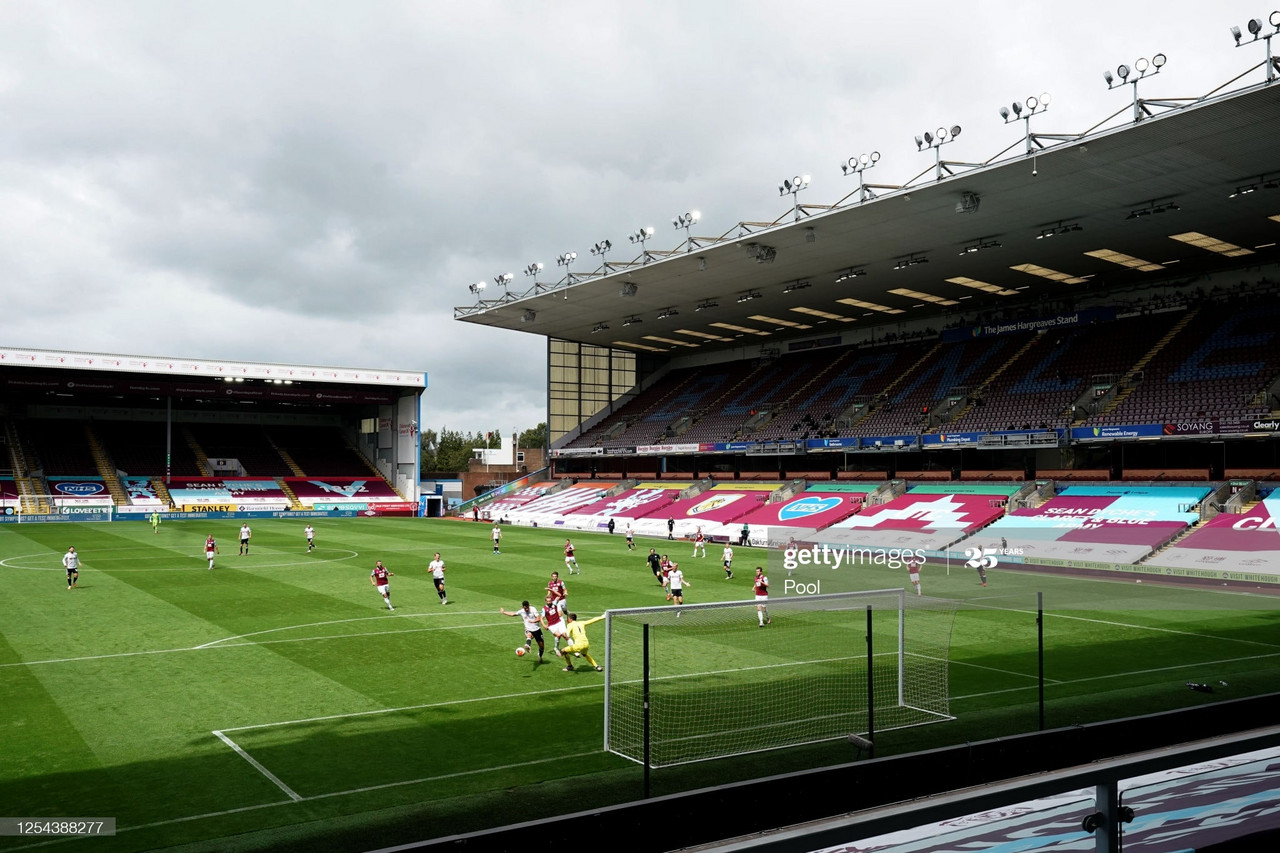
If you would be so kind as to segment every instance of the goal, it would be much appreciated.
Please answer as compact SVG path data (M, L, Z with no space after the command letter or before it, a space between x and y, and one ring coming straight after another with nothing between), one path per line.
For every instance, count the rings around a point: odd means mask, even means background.
M755 601L612 610L606 612L605 750L651 767L661 767L792 746L951 719L948 710L948 657L955 602L915 596L892 590L772 598L767 606L770 624L760 627Z

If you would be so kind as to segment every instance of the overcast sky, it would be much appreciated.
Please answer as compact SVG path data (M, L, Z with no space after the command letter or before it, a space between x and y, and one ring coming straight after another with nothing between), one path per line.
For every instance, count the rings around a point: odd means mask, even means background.
M699 233L721 234L740 220L774 219L788 207L775 188L782 177L809 172L814 178L801 201L830 204L855 188L838 167L849 156L879 149L883 158L867 180L899 184L931 164L911 137L940 125L964 127L948 159L983 161L1020 138L1023 125L1003 126L997 108L1048 91L1053 104L1033 130L1081 132L1129 102L1132 90L1108 91L1101 72L1164 51L1169 64L1140 91L1146 99L1201 96L1265 58L1262 43L1235 49L1228 29L1273 9L1236 0L1139 2L757 2L706 0L630 2L275 2L268 0L61 2L4 1L0 16L0 346L416 370L429 374L423 427L526 429L545 418L545 342L536 336L457 323L452 306L471 303L467 283L514 271L541 260L555 280L557 254L578 251L577 273L589 270L591 244L608 238L630 258L626 234L652 224L652 248L673 248L682 238L669 219L693 208L703 212Z

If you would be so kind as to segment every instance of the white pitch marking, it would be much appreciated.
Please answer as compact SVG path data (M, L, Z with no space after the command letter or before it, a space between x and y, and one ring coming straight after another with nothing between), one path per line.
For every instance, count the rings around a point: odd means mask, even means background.
M368 616L293 625L280 627L226 637L196 646L195 649L205 649L226 642L264 634L310 627L316 627L353 622L379 620L386 621L388 617L384 616ZM437 613L405 614L389 618L414 618L426 616L463 615L483 615L493 611L450 611L446 613Z
M274 784L295 802L303 800L302 796L298 794L221 731L212 731L214 735L230 747Z

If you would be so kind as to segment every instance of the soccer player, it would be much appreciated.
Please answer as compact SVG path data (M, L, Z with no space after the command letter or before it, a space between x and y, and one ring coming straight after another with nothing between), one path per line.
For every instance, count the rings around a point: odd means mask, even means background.
M246 521L240 529L240 544L239 555L245 555L249 553L249 544L252 533L249 526Z
M214 560L215 554L221 554L215 539L211 533L207 538L205 544L205 555L208 562L208 569L211 570L214 568Z
M444 561L442 560L440 552L435 552L434 559L430 562L428 567L432 574L433 583L443 606L448 604L445 586L445 573L446 567Z
M531 607L529 600L523 600L520 610L512 612L500 607L500 613L505 616L522 618L525 630L525 649L530 651L532 642L536 641L539 652L538 662L542 663L545 645L541 628L542 620L542 615L536 607Z
M665 589L668 584L668 576L670 571L674 564L670 560L667 554L663 554L660 559L659 580L661 586ZM666 600L670 600L669 591L666 596Z
M705 538L700 527L698 527L695 534L694 541L694 548L692 556L698 556L699 549L702 551L701 556L705 558L706 554L705 545Z
M386 603L389 611L394 611L389 594L389 577L394 576L394 572L390 572L383 564L379 559L371 573L371 583L376 589Z
M562 614L567 611L567 590L565 584L560 578L558 572L552 572L547 588L548 599Z
M636 547L634 541L634 536L630 521L627 521L624 533L625 533L626 544L628 551L634 551Z
M660 585L662 584L662 558L656 553L656 549L651 548L649 554L646 559L649 566L655 578Z
M502 535L501 529L496 522L491 533L493 545L493 555L500 555L500 542Z
M726 579L732 579L733 575L732 570L733 550L731 546L726 544L723 550L722 565L726 572Z
M673 517L669 517L667 521L668 535L668 539L674 541L674 531L675 521Z
M987 573L986 568L982 563L980 559L976 569L979 575L982 588L987 586Z
M307 541L307 547L308 553L313 552L315 549L314 541L315 533L313 526L309 523L305 527L304 533Z
M582 574L575 556L575 548L570 539L566 539L564 549L565 564L568 569L568 574L572 575L576 570L578 574Z
M597 671L603 671L603 667L597 664L593 657L589 653L589 641L586 634L586 627L594 623L602 620L605 616L600 616L579 623L577 614L571 613L567 615L568 623L569 644L560 653L566 660L567 664L563 671L574 671L574 667L570 660L571 655L580 654Z
M759 626L763 627L767 624L771 624L771 620L768 614L768 594L769 582L762 566L757 566L754 581L755 599L757 603L757 611Z
M161 523L161 517L158 511L153 511L149 520L153 527L153 534L158 534L158 528Z
M79 556L74 547L69 547L68 552L62 557L62 562L66 571L67 585L68 591L77 587Z
M914 554L908 558L907 566L909 578L915 589L917 595L921 595L920 568L920 562L918 557Z
M671 563L667 577L667 581L669 586L668 600L672 600L677 605L683 604L683 588L688 585L692 585L684 577L682 572L676 563Z
M561 653L559 647L560 639L568 636L567 627L559 601L549 592L546 598L542 616L542 620L553 637L553 651L558 657Z

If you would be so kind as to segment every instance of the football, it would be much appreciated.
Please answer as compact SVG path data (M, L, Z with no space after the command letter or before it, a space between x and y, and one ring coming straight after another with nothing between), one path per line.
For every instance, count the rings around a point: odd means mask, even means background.
M515 654L519 657L523 657L526 653L527 649L523 646L516 647Z

